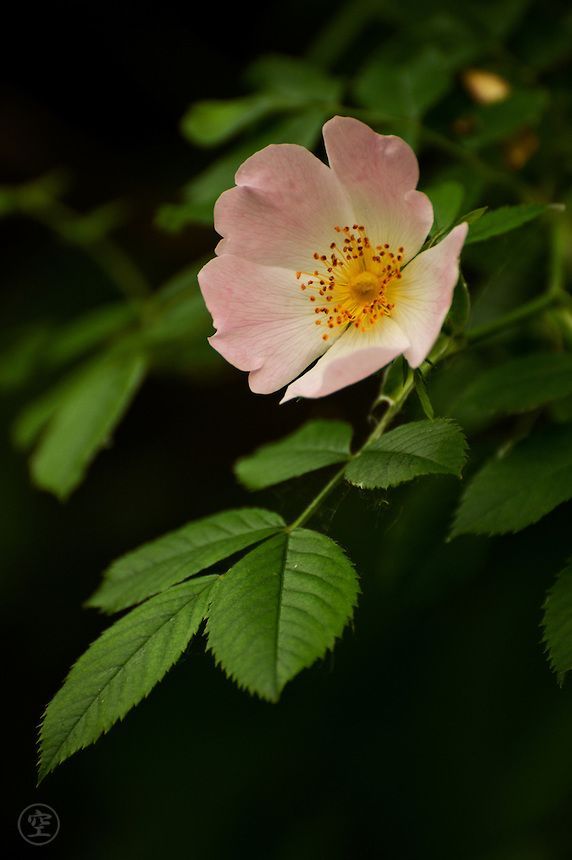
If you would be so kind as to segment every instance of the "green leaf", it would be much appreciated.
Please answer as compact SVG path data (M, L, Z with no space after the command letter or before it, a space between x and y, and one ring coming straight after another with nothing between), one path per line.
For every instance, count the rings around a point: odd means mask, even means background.
M96 308L79 317L71 322L58 328L52 336L49 347L45 352L45 363L52 368L57 368L65 365L77 358L87 354L136 320L136 315L132 306L125 303L114 303Z
M548 593L544 606L544 613L542 625L544 630L544 641L547 647L550 665L557 675L558 682L562 683L566 673L572 669L572 561L559 574L553 586Z
M381 488L386 489L423 475L436 474L451 474L459 476L466 458L466 441L461 429L453 422L447 419L437 419L427 421L411 422L386 433L363 450L346 468L346 477L349 482L363 489Z
M193 104L184 116L181 122L181 131L186 138L196 145L207 147L215 146L226 141L260 119L284 108L282 102L265 94L255 94L250 96L224 101L203 101Z
M245 77L250 86L286 99L297 100L300 104L312 102L337 102L342 94L342 84L328 75L322 70L302 59L280 55L266 55L255 60L248 68Z
M427 389L424 377L420 370L416 369L414 372L414 386L422 408L424 413L428 419L432 420L434 417L434 411Z
M452 180L441 182L424 190L429 197L433 206L434 216L433 233L442 232L446 230L452 225L459 214L464 195L464 190L462 185L458 182Z
M65 499L80 483L89 464L101 447L107 443L112 432L124 413L143 379L145 370L145 361L140 354L111 354L91 364L85 371L76 375L72 384L61 389L53 401L45 399L43 417L49 417L49 422L31 462L31 472L34 482L39 486L52 492L61 499Z
M453 334L459 334L464 331L469 321L471 310L471 303L470 294L467 283L462 273L460 273L459 280L455 288L453 295L453 299L446 321L446 323Z
M243 558L218 582L214 590L207 629L210 649L228 676L251 692L271 701L276 701L286 683L303 669L309 666L331 648L352 614L358 594L358 583L354 569L342 550L330 539L313 531L298 529L266 541Z
M281 120L259 135L246 142L241 144L218 160L197 176L186 186L183 193L184 201L180 204L162 206L157 216L158 225L168 231L175 232L192 223L212 225L214 204L222 192L234 185L235 174L240 165L254 153L273 143L295 143L310 149L314 146L319 136L323 122L330 114L329 110L313 107L301 111Z
M522 226L527 223L546 213L551 207L543 204L523 204L519 205L502 207L496 210L485 212L479 219L477 223L471 224L465 245L483 241L498 236Z
M235 465L235 472L240 481L250 490L258 490L330 465L346 461L349 457L352 429L348 423L337 421L312 421L280 441L263 446L252 455L240 459Z
M264 509L239 509L224 512L200 519L144 545L115 561L106 571L101 586L87 602L88 606L99 608L107 612L115 612L137 603L183 580L196 574L241 550L273 535L285 525L281 517Z
M382 53L367 64L356 80L354 91L357 103L377 110L389 119L410 118L419 118L443 96L450 86L452 79L450 70L443 55L434 49L429 48L399 63Z
M536 522L560 504L572 498L572 427L549 428L534 434L513 448L505 458L491 460L476 475L467 486L455 519L452 536L466 533L481 534L503 534L518 531Z
M547 93L542 90L529 88L522 90L516 90L505 100L478 107L473 116L475 130L463 140L465 145L473 149L478 149L506 139L512 134L529 125L536 125L540 120L548 104Z
M178 659L197 630L207 611L209 595L217 576L207 576L178 586L156 597L119 620L97 639L72 668L64 684L48 706L40 732L40 780L75 752L93 743L145 697Z
M564 353L539 353L519 357L481 373L472 384L467 387L453 405L454 414L469 418L505 414L512 414L526 412L572 394L572 355Z

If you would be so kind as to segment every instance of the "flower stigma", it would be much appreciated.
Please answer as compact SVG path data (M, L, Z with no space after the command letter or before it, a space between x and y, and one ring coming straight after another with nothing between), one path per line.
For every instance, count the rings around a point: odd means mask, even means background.
M328 254L316 252L312 255L318 267L312 272L296 271L297 280L306 274L307 280L300 282L300 289L306 292L317 316L316 325L334 329L352 325L364 334L384 317L390 316L394 305L387 299L387 289L392 282L401 278L401 266L406 252L401 245L395 252L388 243L373 245L366 233L363 225L354 224L351 228L337 226L333 229L340 235L339 240L331 243ZM328 340L330 334L324 333L321 339Z

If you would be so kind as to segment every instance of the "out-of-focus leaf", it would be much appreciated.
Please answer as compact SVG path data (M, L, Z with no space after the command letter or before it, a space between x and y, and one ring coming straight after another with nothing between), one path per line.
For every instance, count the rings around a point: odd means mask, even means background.
M486 212L479 218L477 223L471 224L465 244L470 244L486 240L513 230L535 219L549 210L550 206L542 204L522 204L520 205L502 207L496 210Z
M213 591L208 624L208 642L217 662L238 685L270 701L276 701L286 683L332 648L352 614L358 596L358 583L354 569L342 550L330 539L318 533L304 529L295 530L272 538L250 552L219 580Z
M98 638L74 665L62 687L49 704L40 731L40 780L76 751L93 743L145 697L178 659L198 629L208 610L208 600L217 576L206 576L177 586L153 598L115 623Z
M302 59L281 55L265 55L255 60L248 68L245 77L248 84L254 88L288 99L295 99L301 104L308 102L336 103L342 95L342 83L328 75L322 70Z
M428 419L432 420L434 416L434 411L427 389L423 375L419 369L414 370L414 387L424 413Z
M466 441L461 429L452 421L443 419L407 423L385 434L369 445L356 457L350 462L346 469L346 477L349 482L363 489L381 488L385 489L411 480L419 476L434 474L448 474L459 475L466 458Z
M51 328L49 324L38 323L30 325L19 331L11 338L12 342L0 352L0 390L8 391L19 388L26 384L36 371L46 344L50 338Z
M477 417L504 414L514 414L528 411L572 394L572 355L564 353L539 353L516 358L482 373L463 392L460 397L453 405L453 413L458 416Z
M352 429L349 424L339 421L312 421L282 440L263 446L253 454L238 460L235 466L235 472L240 481L248 488L254 490L261 489L324 467L345 461L349 458Z
M464 331L469 321L471 309L471 303L470 294L467 283L462 272L453 293L453 299L446 321L450 331L454 334L459 334Z
M160 227L175 233L190 223L212 224L214 204L222 192L234 184L234 177L238 168L249 156L272 143L296 143L311 149L318 139L323 122L328 118L331 112L312 107L300 112L277 123L263 133L237 147L217 161L196 177L187 185L183 193L184 201L179 204L172 204L161 207L157 216L157 222Z
M464 191L463 187L459 182L453 181L445 181L424 190L429 197L433 206L434 218L432 233L442 232L446 230L452 225L459 214L464 195Z
M223 101L204 101L193 104L185 114L181 121L181 130L184 136L195 145L210 147L223 143L259 120L289 106L281 100L263 93L259 93L246 97Z
M533 435L513 448L505 458L492 460L483 467L470 482L465 491L455 519L452 536L468 533L479 534L503 534L518 531L536 522L560 504L572 497L572 427L547 428Z
M76 375L72 384L64 387L52 408L45 432L31 460L31 472L34 482L39 486L52 492L61 499L65 499L80 483L88 466L100 448L108 442L110 436L132 399L144 376L145 362L142 356L136 353L112 354L90 364L85 371Z
M87 602L88 606L99 608L107 612L116 612L144 600L240 551L273 535L284 527L285 523L280 516L264 509L247 508L222 512L190 523L134 550L121 557L108 568L101 586Z
M515 90L510 97L503 101L481 106L473 113L474 130L464 138L464 144L473 149L478 149L505 139L512 134L525 126L535 125L539 122L548 103L547 93L542 90L526 89L528 90Z
M445 94L451 83L451 73L443 56L436 50L430 48L400 63L390 62L384 54L368 62L357 78L354 87L354 94L359 104L378 111L389 119L409 118L418 119Z
M54 331L50 339L50 343L44 354L44 360L50 368L60 367L77 358L87 354L123 329L130 323L135 321L136 315L132 306L125 303L115 303L97 308L85 314L74 321L60 327Z
M561 571L546 598L542 625L544 630L544 641L547 647L550 665L557 675L559 683L563 682L566 673L572 669L572 561Z

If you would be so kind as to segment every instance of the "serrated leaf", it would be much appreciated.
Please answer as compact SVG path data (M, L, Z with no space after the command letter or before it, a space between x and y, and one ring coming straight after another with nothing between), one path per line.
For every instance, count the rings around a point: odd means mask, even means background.
M426 421L411 422L386 433L363 450L346 468L346 477L349 482L363 489L381 488L386 489L423 475L436 474L448 474L459 475L466 459L466 441L461 429L453 422L447 419L435 419Z
M75 752L93 743L145 697L180 656L197 630L207 611L210 591L217 576L207 576L175 587L156 597L119 620L95 641L73 667L60 690L48 705L40 731L40 780Z
M343 462L349 458L352 433L352 427L344 421L312 421L280 441L263 446L252 455L239 459L235 465L235 472L240 481L249 489L258 490L330 465Z
M516 532L536 522L560 504L572 498L572 427L560 427L547 429L533 435L513 448L505 458L492 460L483 467L470 482L463 495L451 536L467 533L480 534L500 534Z
M463 392L453 405L454 414L469 418L505 414L514 414L528 411L572 394L572 355L564 353L540 353L519 357L483 372Z
M213 593L208 625L209 646L227 675L251 692L271 701L276 701L286 683L302 670L324 655L341 634L352 613L358 595L358 581L353 567L341 549L326 536L304 529L297 529L292 532L271 538L244 557L219 581Z
M470 225L469 232L465 244L471 244L487 240L518 228L547 212L550 207L543 204L522 204L502 207L496 210L485 212L476 223Z
M111 355L90 364L85 371L74 376L73 383L58 390L55 401L46 400L46 411L38 417L48 417L49 422L31 461L31 472L34 482L39 486L52 492L62 499L66 498L81 481L89 464L101 447L106 444L110 435L126 409L143 379L145 370L145 359L139 354L121 353Z
M572 669L572 561L559 574L553 586L548 593L544 606L544 613L542 625L544 630L544 641L547 647L550 665L557 675L559 683L563 682L565 674Z
M118 559L105 571L103 583L87 602L88 606L99 608L107 612L115 612L137 603L181 581L198 573L241 550L271 536L284 527L284 522L278 514L261 509L244 509L227 511L195 521L144 545Z

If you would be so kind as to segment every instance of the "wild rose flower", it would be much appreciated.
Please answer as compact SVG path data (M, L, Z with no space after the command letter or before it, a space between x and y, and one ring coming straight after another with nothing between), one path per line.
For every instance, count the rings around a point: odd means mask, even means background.
M282 402L297 397L318 398L365 378L403 353L411 367L418 367L428 355L442 327L458 277L458 259L468 228L465 223L456 227L440 243L418 254L433 223L432 205L426 195L416 190L419 174L416 155L399 137L379 135L354 118L336 117L326 123L323 132L329 167L300 145L271 145L249 158L236 173L236 186L222 194L215 207L215 229L223 237L216 249L217 256L203 267L198 279L216 330L209 343L233 365L248 372L251 391L269 394L289 384Z

